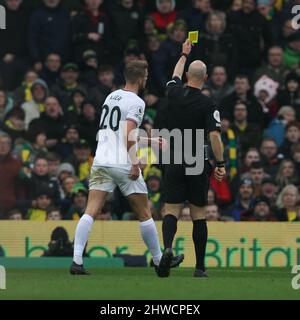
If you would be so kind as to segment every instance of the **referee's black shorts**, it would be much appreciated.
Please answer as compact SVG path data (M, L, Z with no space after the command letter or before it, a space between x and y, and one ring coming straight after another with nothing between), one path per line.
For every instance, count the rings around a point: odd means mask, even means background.
M207 199L210 182L210 178L212 170L212 168L209 161L205 161L205 164L203 172L201 175L186 175L186 167L183 165L172 164L164 166L164 176L163 180L164 184L164 194L163 198L165 203L174 204L178 204L187 201L195 206L202 207L207 205Z

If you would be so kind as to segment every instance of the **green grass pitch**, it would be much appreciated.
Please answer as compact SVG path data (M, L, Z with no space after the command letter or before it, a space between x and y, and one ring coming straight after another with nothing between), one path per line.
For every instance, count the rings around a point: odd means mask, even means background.
M198 300L203 299L300 299L300 290L294 290L291 285L292 276L290 268L266 268L250 269L224 268L220 269L214 268L209 270L210 279L200 279L192 277L193 269L181 268L174 270L169 278L157 278L152 268L106 268L102 269L91 269L92 276L75 277L68 274L68 270L58 269L53 270L47 269L7 269L7 290L0 290L0 300L7 299L116 299L134 300L143 299L149 300L160 299L194 299Z

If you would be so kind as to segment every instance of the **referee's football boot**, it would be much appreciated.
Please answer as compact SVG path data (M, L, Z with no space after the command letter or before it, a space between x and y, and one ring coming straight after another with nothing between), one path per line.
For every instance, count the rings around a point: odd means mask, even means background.
M169 277L170 273L171 263L173 258L173 254L172 249L167 248L163 253L162 257L158 266L155 266L155 270L159 278L160 277Z
M173 256L171 263L170 268L175 268L179 266L184 260L185 257L184 254L181 254L177 256ZM155 266L153 260L154 259L151 259L150 266L153 267Z
M203 278L208 278L208 274L204 271L200 269L196 269L194 273L194 277Z
M184 254L179 254L181 255L173 256L170 266L170 268L175 268L179 266L184 260L185 257Z
M83 265L80 265L76 264L73 260L73 262L70 268L70 274L75 275L90 275L90 273L85 269Z

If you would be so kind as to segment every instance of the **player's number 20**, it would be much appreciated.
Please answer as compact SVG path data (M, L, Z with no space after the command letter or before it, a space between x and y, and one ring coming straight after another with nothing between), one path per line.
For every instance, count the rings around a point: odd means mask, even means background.
M119 125L121 117L121 112L119 107L117 106L113 107L109 115L109 108L107 105L104 105L102 109L101 117L100 122L100 130L107 129L108 124L111 129L111 130L116 131L119 129ZM108 123L107 122L108 114L109 116L109 118Z

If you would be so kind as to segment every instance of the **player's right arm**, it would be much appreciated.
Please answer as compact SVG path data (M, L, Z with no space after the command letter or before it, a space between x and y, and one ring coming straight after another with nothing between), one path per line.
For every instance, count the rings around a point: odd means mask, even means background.
M131 169L129 177L133 180L137 180L139 177L140 172L139 167L139 160L137 154L137 125L135 121L130 119L129 119L127 120L126 121L126 142L127 150L131 163Z
M125 133L127 150L131 163L130 179L135 180L139 178L140 173L139 164L139 160L137 154L138 133L138 129L142 123L143 118L144 114L145 106L144 102L141 102L141 104L134 105L130 107L127 114L126 119Z

